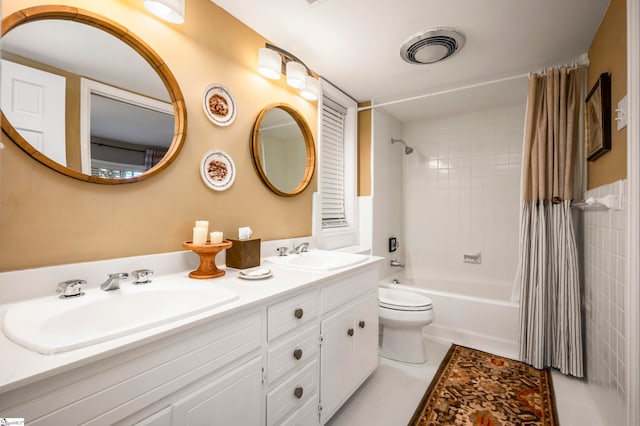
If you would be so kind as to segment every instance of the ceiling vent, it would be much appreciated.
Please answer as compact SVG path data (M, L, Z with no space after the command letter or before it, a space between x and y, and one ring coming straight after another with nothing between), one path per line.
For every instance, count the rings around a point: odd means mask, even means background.
M403 60L412 64L428 64L437 62L445 59L453 55L461 49L465 43L465 36L460 32L451 28L438 28L418 34L414 36L403 44L400 49L400 54Z

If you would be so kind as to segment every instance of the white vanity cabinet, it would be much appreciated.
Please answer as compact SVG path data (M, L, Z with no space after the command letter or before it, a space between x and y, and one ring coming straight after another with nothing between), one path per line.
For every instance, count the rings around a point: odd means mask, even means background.
M280 424L318 424L319 352L319 320L320 290L312 289L269 306L267 312L268 345L267 352L266 385L266 422L268 426ZM299 411L306 409L308 413L310 405L314 407L313 423L301 423L305 415Z
M94 425L135 424L159 426L166 425L210 425L212 418L234 418L240 414L243 419L256 419L242 423L248 425L262 425L262 337L264 333L264 311L251 311L194 327L185 331L91 363L0 395L0 417L24 417L27 425ZM228 401L238 401L235 405Z
M292 283L274 281L274 288L290 287L269 294L263 299L248 299L247 306L236 306L235 311L202 319L196 324L167 332L164 336L135 341L130 346L93 356L50 372L46 378L0 393L0 417L24 417L26 424L37 426L50 425L95 425L183 426L236 425L248 426L283 425L309 426L324 424L377 367L378 318L377 313L377 265L372 262L354 270L339 272L334 276L323 276L298 288ZM30 358L40 357L41 362L47 362L46 356L29 353ZM64 358L67 354L53 355Z
M355 391L378 366L377 348L378 344L378 300L376 275L372 272L354 276L340 284L342 288L341 294L350 294L353 299L338 298L343 304L336 308L326 311L321 322L321 387L320 391L321 423L325 423ZM331 286L323 290L323 307L332 308L336 305L335 293L339 288Z

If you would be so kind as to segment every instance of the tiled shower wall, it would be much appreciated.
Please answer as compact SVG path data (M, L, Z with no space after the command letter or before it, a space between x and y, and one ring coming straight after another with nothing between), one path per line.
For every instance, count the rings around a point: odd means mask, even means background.
M415 148L415 154L407 157L405 164L405 252L412 272L428 278L489 282L512 288L517 264L519 224L521 163L525 104L519 104L454 115L405 124L403 135L407 143ZM481 264L462 263L464 252L480 252Z
M585 285L584 293L587 376L588 383L603 419L609 419L610 424L623 424L625 392L625 323L624 300L626 277L626 206L624 202L622 211L608 210L583 210ZM600 198L608 194L626 193L623 180L587 191L586 197Z

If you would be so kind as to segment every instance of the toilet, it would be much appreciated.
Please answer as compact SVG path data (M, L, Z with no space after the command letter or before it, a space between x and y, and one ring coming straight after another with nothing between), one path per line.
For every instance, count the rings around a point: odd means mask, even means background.
M410 363L422 363L427 360L422 335L422 328L432 322L435 317L432 301L418 288L396 284L382 284L379 288L379 321L381 332L380 356L398 361Z

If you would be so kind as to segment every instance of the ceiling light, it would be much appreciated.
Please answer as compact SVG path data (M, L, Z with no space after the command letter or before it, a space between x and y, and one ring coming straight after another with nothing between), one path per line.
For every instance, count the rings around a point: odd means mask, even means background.
M305 87L300 91L300 95L304 98L308 100L314 101L318 99L319 95L319 84L317 80L311 76L306 76L305 81Z
M280 79L282 66L282 60L280 54L277 52L268 48L260 48L258 54L258 71L264 76L270 79L276 80Z
M184 23L184 16L185 4L184 0L144 0L144 5L151 13L160 18L171 23L178 24Z
M302 89L305 85L305 78L307 74L305 66L297 62L293 61L289 61L286 65L286 80L288 85L298 89Z

